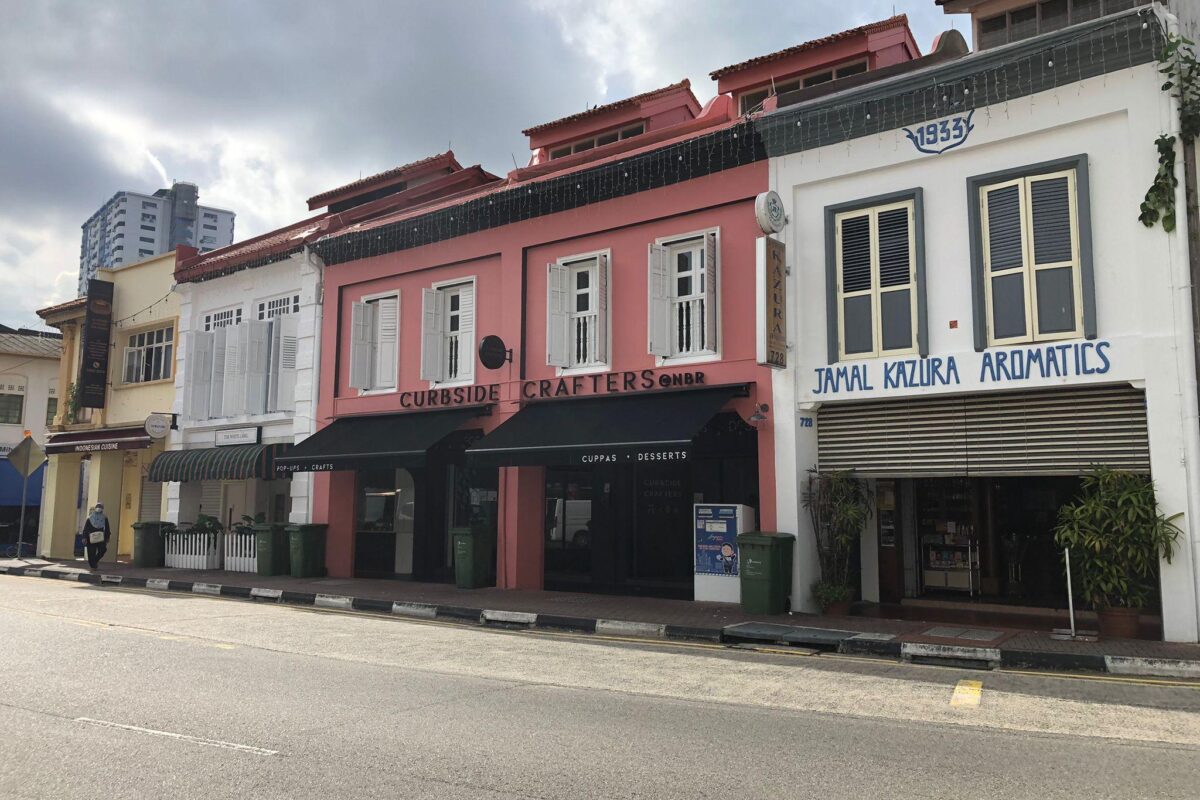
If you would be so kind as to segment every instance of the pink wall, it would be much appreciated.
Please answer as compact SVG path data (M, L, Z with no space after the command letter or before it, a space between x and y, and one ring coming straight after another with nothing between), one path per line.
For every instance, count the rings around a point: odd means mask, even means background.
M556 378L556 369L546 365L546 264L566 255L611 249L612 328L611 365L613 372L658 369L647 351L647 246L659 238L719 227L721 361L661 369L666 372L704 371L707 384L752 383L751 396L731 406L747 419L754 403L770 403L771 373L755 363L754 316L755 240L760 234L753 215L753 198L768 187L765 161L695 180L422 247L329 267L325 274L326 308L322 333L322 353L339 356L337 368L326 360L320 373L319 425L345 414L400 412L401 392L427 390L430 384L419 379L421 312L421 289L444 280L476 276L476 341L486 334L499 334L514 351L514 363L494 372L475 363L475 384L497 384L500 401L483 427L489 431L520 409L522 262L526 264L525 380ZM363 396L348 387L350 305L362 296L395 289L401 292L399 379L398 391ZM540 479L540 470L510 469L502 477L502 506L498 572L502 585L533 588L541 582L542 504L532 485ZM315 488L315 520L329 523L329 573L348 576L353 564L353 473L335 473L333 478L319 478ZM776 527L773 434L769 420L759 427L760 528Z

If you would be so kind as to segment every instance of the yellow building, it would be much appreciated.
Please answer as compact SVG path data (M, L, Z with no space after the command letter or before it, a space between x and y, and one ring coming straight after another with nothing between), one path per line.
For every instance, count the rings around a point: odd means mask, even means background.
M172 410L179 302L174 290L175 251L116 268L100 270L96 280L111 284L111 304L106 303L108 286L98 285L91 298L85 297L38 311L45 322L63 332L63 355L59 368L59 385L67 387L55 416L46 448L49 457L40 525L38 555L49 558L72 558L75 538L90 507L103 502L114 535L105 561L131 554L133 522L162 518L163 486L146 480L151 461L162 451L165 440L147 434L146 417ZM107 370L96 356L103 351L103 316L109 312ZM89 350L85 327L90 304L95 319L90 330L100 332ZM191 248L181 248L180 258L194 253Z

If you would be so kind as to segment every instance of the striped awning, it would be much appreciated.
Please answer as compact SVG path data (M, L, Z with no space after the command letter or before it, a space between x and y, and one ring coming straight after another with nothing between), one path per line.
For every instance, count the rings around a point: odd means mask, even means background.
M237 480L255 478L274 479L274 458L291 446L286 444L255 444L163 452L152 461L147 479L152 482L216 480Z

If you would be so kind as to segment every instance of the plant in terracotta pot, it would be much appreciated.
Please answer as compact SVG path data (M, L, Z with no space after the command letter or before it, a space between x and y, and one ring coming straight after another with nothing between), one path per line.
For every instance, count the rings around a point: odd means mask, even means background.
M1082 490L1078 499L1060 509L1055 534L1056 544L1069 550L1081 594L1097 612L1101 635L1130 638L1137 636L1139 612L1153 596L1160 559L1171 560L1180 529L1173 522L1180 514L1166 517L1159 511L1152 482L1148 476L1099 466L1082 479Z
M855 552L862 532L871 516L873 508L873 495L867 483L850 471L822 471L813 468L809 473L808 487L801 500L811 516L816 538L821 577L811 588L814 599L823 612L835 614L848 614L855 590L855 576L851 573Z

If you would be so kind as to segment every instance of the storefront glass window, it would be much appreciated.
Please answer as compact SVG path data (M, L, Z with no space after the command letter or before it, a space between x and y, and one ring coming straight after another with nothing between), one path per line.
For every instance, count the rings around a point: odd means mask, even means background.
M545 524L545 546L546 570L549 575L578 576L590 576L593 515L593 471L587 470L548 469L547 474Z
M397 495L395 481L395 470L388 469L363 471L359 473L359 496L357 530L361 532L392 532L395 528Z

